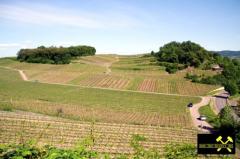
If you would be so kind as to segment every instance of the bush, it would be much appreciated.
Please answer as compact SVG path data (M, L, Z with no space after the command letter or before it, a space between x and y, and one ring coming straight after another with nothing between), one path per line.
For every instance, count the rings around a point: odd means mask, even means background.
M187 67L184 65L178 64L176 63L162 62L157 63L161 66L164 66L165 67L165 71L166 71L171 74L174 73L175 73L179 70L181 70Z
M187 73L185 77L187 79L193 80L191 81L193 82L200 82L200 76L199 76L195 74L193 74Z
M0 158L3 159L7 159L11 158L22 159L24 158L29 159L61 159L72 159L85 158L83 159L92 158L103 158L108 159L110 158L110 154L104 153L106 154L101 154L91 149L94 144L91 137L87 138L78 144L75 148L69 149L62 149L54 147L48 146L46 146L40 147L36 145L36 141L32 141L15 145L15 144L4 146L0 146ZM134 135L133 134L132 139L130 144L134 150L134 154L130 158L139 159L143 158L152 159L158 159L162 158L158 151L151 149L144 149L142 145L139 142L147 140L145 137L138 135ZM126 159L130 157L124 154L120 154L115 156L116 159Z
M12 106L11 104L7 103L0 103L0 109L4 111L13 111Z
M240 122L235 120L233 116L233 111L230 106L226 106L220 111L219 115L220 127L218 129L222 132L235 133L236 135L236 142L239 147L240 143Z
M191 144L169 144L165 149L165 153L164 157L167 159L177 159L192 158L196 158L197 156L197 150L195 146Z
M225 90L229 92L231 94L229 95L234 95L238 93L239 92L237 84L233 81L228 81L225 85L224 83Z
M11 145L5 146L1 146L0 149L1 156L0 157L3 159L7 159L11 158L18 159L51 159L64 158L68 159L83 158L96 158L98 157L98 153L97 152L85 149L85 147L81 147L74 149L60 149L53 147L48 146L40 147L35 146L37 145L26 143L28 144Z

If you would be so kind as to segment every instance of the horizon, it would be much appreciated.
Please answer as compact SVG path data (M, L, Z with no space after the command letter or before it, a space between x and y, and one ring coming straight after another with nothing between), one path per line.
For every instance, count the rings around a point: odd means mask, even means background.
M240 20L240 1L236 0L222 0L220 4L218 0L202 1L184 0L180 2L176 0L164 1L158 1L152 0L147 2L142 0L138 1L134 0L128 1L122 1L118 0L101 2L97 0L87 1L82 0L80 1L73 0L68 2L62 0L58 1L51 1L44 0L40 2L33 2L29 0L24 0L20 2L16 0L0 1L0 28L1 32L0 43L0 57L9 57L16 56L17 52L22 48L34 48L42 45L47 46L89 45L95 47L98 54L108 53L112 54L129 55L147 53L153 51L158 51L160 47L169 42L174 41L191 41L199 44L209 51L219 51L230 50L236 51L240 50L239 41L240 43Z

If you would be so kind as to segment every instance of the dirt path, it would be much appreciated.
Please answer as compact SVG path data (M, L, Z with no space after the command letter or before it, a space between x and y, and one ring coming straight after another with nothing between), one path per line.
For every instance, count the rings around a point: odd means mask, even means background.
M192 118L193 124L198 130L205 132L210 132L209 128L210 129L213 127L210 124L205 121L203 121L199 120L200 115L199 111L199 107L200 108L203 106L207 106L205 105L209 104L211 97L202 97L202 98L201 102L193 105L194 106L190 108L190 113Z
M112 72L110 68L112 64L119 61L119 57L117 56L114 58L117 59L111 62L96 62L84 60L80 61L86 64L93 65L102 66L100 67L105 67L106 69L105 74L110 74Z
M112 64L119 61L119 57L117 55L115 58L116 60L112 62L108 63L105 63L104 65L106 68L106 72L104 73L109 74L112 72L110 68Z
M9 67L0 66L1 68L10 69L8 70L18 71L21 77L24 81L29 81L27 77L23 71L23 70L16 69Z
M22 70L18 70L21 77L24 81L28 81L28 79L24 72Z

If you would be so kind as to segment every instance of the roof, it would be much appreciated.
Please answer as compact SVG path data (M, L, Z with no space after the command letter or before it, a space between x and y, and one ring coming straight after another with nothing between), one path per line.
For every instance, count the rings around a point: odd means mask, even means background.
M238 102L235 100L229 100L229 105L232 106L238 106Z
M221 68L218 64L214 64L213 66L212 64L212 68L219 68L217 69Z

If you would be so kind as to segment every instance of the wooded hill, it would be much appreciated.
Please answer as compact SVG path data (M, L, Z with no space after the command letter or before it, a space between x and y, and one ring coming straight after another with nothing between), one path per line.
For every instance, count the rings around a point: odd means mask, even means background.
M218 65L223 71L219 74L212 76L207 77L205 76L200 76L192 74L186 74L186 78L190 79L194 82L209 84L223 85L228 92L232 95L239 93L240 89L240 62L236 59L231 59L227 57L222 56L215 52L208 51L199 45L190 41L180 43L178 42L171 42L167 44L160 48L159 52L155 53L152 52L158 60L160 65L164 65L169 73L174 73L178 70L191 66L198 68L199 67L202 69L211 69L213 65Z

